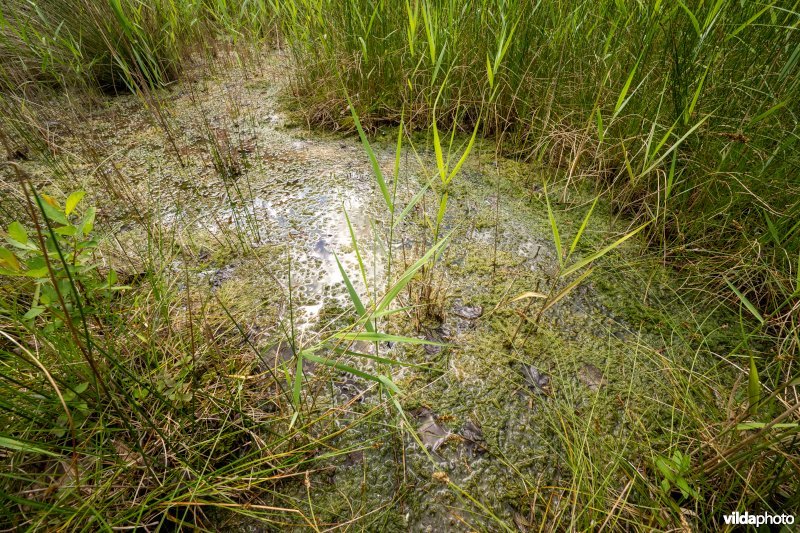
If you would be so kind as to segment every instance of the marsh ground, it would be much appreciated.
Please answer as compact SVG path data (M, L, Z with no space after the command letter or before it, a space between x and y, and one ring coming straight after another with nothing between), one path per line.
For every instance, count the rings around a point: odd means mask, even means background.
M242 517L208 501L212 525L255 530L283 525L425 530L530 529L560 521L568 527L630 527L638 520L663 528L671 519L657 512L646 515L634 502L665 497L654 461L670 454L681 436L697 428L701 413L733 415L732 399L746 393L722 384L736 379L720 356L737 343L727 330L736 319L722 310L687 302L677 293L681 279L631 240L601 260L594 273L545 313L539 325L517 326L541 304L519 294L563 288L543 190L552 170L498 157L492 146L479 143L449 191L450 201L441 230L453 233L431 270L399 295L395 313L381 318L383 331L442 344L354 343L348 350L402 363L393 366L342 353L339 361L369 373L390 367L402 413L377 384L337 369L306 362L302 418L306 438L322 444L246 502L230 496L244 515L266 512L268 519ZM308 130L284 104L287 57L275 52L260 59L257 70L221 61L149 96L165 119L160 123L145 100L132 94L66 106L63 95L49 104L51 153L24 163L39 189L59 198L80 187L98 211L101 265L114 268L139 297L148 292L134 280L158 265L177 297L173 306L178 329L198 315L209 342L233 343L223 359L211 349L193 354L194 397L223 395L232 385L247 392L237 399L257 422L225 449L226 456L259 447L266 435L289 431L295 423L271 414L286 407L259 395L262 386L280 396L290 390L296 352L357 319L337 264L338 257L363 300L376 302L384 290L389 245L397 274L431 247L430 224L437 205L429 191L408 213L387 245L388 220L367 156L357 138ZM434 156L420 135L401 151L397 205L406 206L435 174ZM575 254L587 256L631 228L601 201ZM552 205L566 242L577 232L594 196L588 186ZM389 129L374 144L380 164L390 175L396 152ZM190 418L212 422L219 415L186 400ZM158 372L178 376L186 359L165 357ZM4 183L8 199L20 193L12 182ZM691 513L691 504L684 500L678 513Z

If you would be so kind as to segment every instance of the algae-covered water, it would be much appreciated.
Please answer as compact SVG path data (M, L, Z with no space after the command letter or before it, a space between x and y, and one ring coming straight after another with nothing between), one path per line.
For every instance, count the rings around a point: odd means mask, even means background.
M314 394L313 413L335 412L334 428L350 427L328 442L311 474L301 481L280 485L281 497L312 516L321 529L343 523L370 530L454 531L524 529L559 513L573 474L590 458L582 472L602 479L609 491L621 491L627 480L619 476L621 462L631 471L649 469L654 426L669 422L669 376L664 375L664 341L659 333L665 315L682 312L672 304L669 272L641 256L633 239L601 261L601 267L545 314L539 327L525 326L515 336L522 314L535 315L539 302L512 298L524 292L564 289L543 194L545 171L500 158L480 144L451 187L442 233L453 232L429 279L432 293L426 307L418 297L424 283L401 295L397 305L410 308L381 320L385 332L429 340L437 345L365 344L358 349L407 363L391 369L403 412L398 411L374 382L327 368L307 364L307 398ZM337 257L364 301L377 301L387 285L389 219L364 149L357 138L309 131L284 111L280 95L287 91L280 56L269 58L258 75L231 72L184 82L159 95L169 123L170 137L139 99L128 95L103 102L80 121L61 125L58 156L70 161L77 174L49 185L66 190L79 182L99 208L98 228L106 228L104 245L107 261L133 273L142 268L155 240L176 251L166 267L188 274L181 287L201 292L236 316L261 357L250 353L252 372L291 370L289 342L307 346L356 319L337 261ZM396 277L432 244L430 222L438 207L430 190L394 231L392 270ZM401 209L436 173L423 135L403 150L397 192ZM586 256L629 228L600 203L575 254ZM591 191L577 190L566 203L552 197L563 240L570 243L592 201ZM395 155L390 130L375 143L379 161L390 177ZM260 523L220 516L220 526L252 531L271 528ZM379 367L351 356L346 362L369 372ZM85 153L88 138L99 153ZM698 369L714 362L692 359ZM694 357L688 348L669 352ZM720 324L706 323L704 332L716 330ZM117 197L109 193L108 183L116 183ZM155 229L147 235L140 221Z

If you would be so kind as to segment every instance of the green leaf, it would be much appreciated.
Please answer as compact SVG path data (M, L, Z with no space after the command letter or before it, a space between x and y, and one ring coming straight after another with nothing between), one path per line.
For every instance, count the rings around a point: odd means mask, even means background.
M592 262L600 258L621 245L621 244L635 235L647 226L651 222L647 222L636 229L630 232L611 244L586 258L579 261L568 268L561 273L561 277L567 276L582 268Z
M9 250L3 247L0 247L0 266L6 265L4 266L13 271L20 271L20 265L18 260L16 256Z
M384 375L379 375L378 380L389 389L391 393L398 394L402 393L397 386L390 378ZM400 412L402 413L402 407L401 409L395 400L395 404ZM394 401L394 397L392 396L392 397Z
M740 431L754 430L759 429L763 429L768 424L764 422L745 422L737 424L736 429ZM770 426L771 429L792 429L800 427L800 424L796 423L778 423Z
M335 368L341 371L347 372L365 379L375 381L379 381L378 377L350 366L310 353L306 353L304 357L311 361Z
M44 213L47 218L57 223L64 225L69 225L69 221L63 213L54 207L48 202L42 202L41 206Z
M692 25L698 37L702 36L701 35L701 31L698 20L692 11L680 0L677 1L680 6L686 13L690 19Z
M407 367L417 368L425 370L430 370L429 366L425 365L409 363L398 360L361 352L356 352L349 350L345 350L334 348L335 352L345 355L349 355L368 359L376 361L380 363L389 365Z
M404 218L413 207L417 204L429 187L429 184L426 184L415 194L406 206L395 220L394 225L392 229L395 229L401 223Z
M26 244L28 241L28 237L26 232L24 228L18 221L14 221L9 225L8 230L9 237L21 244Z
M64 213L68 216L72 213L78 204L82 199L85 195L85 191L80 190L74 192L70 194L66 201Z
M369 286L367 278L366 271L357 238L346 209L345 209L343 205L343 209L351 240L356 256L363 283L366 291L369 292Z
M597 196L592 204L583 221L579 229L574 238L567 255L567 260L574 251L586 227L594 209L599 200L599 196Z
M24 273L26 277L39 278L46 278L48 275L48 269L45 265L45 267L33 268L28 270Z
M596 120L597 124L598 140L602 143L604 139L604 131L602 118L602 114L599 106L596 110Z
M755 124L767 118L790 103L791 99L787 97L787 99L779 103L767 110L753 118L748 126L752 126Z
M78 229L75 226L69 225L65 226L62 226L53 230L57 234L64 236L74 236L78 233Z
M348 94L347 99L350 108L352 117L363 146L367 153L371 163L375 177L377 181L385 202L391 213L394 209L388 188L376 156L368 140L360 122L354 106Z
M446 184L446 171L444 163L443 152L440 139L435 115L432 124L434 148L437 166L439 173L441 182Z
M58 458L62 456L52 452L35 446L29 443L14 439L0 436L0 447L17 451L36 453Z
M709 114L705 116L694 125L691 128L657 159L650 164L641 174L642 177L647 174L659 165L666 157L680 146L683 142L686 139L706 121L711 115ZM626 165L628 163L626 158ZM661 146L664 141L662 140ZM655 150L653 154L655 156Z
M626 102L626 97L639 65L639 63L641 60L641 55L632 69L619 95L615 106L614 113L614 118L619 113L624 106Z
M546 302L539 313L542 314L548 310L556 304L573 290L585 279L593 272L594 268L589 268L552 298Z
M409 344L421 344L439 346L446 346L446 344L441 343L424 339L373 332L348 332L346 333L338 333L332 336L340 339L354 341L379 342L395 342Z
M352 284L350 279L340 262L337 255L334 252L334 257L343 279L350 297L359 316L360 317L364 317L366 313L366 310L357 292ZM372 320L367 320L366 327L369 331L374 331L374 327L372 324Z
M753 356L750 354L749 363L748 390L748 398L750 409L754 408L760 401L761 397L761 385L756 365Z
M752 315L763 325L765 321L754 305L726 278L725 280L728 285Z
M95 218L96 214L96 210L94 207L90 207L87 211L82 221L79 226L83 234L87 235L92 232Z
M448 176L445 184L449 183L457 174L465 162L472 149L473 148L480 124L480 117L476 123L471 137L468 144L459 160L455 166L451 171Z
M45 308L41 306L33 307L28 311L21 317L25 320L31 320L43 313L45 310Z
M544 185L544 192L548 214L548 218L550 223L554 241L556 247L559 265L563 268L564 260L561 238L560 237L558 227L549 200L546 182Z
M375 309L375 313L379 313L388 307L407 284L411 281L418 270L424 266L449 239L451 232L434 245L419 259L407 269L395 284L384 296Z

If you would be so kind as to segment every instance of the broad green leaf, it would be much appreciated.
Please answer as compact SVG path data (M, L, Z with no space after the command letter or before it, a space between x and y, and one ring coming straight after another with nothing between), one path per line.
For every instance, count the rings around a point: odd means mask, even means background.
M16 256L9 250L3 247L0 247L0 266L4 266L14 271L20 271L20 265L18 260Z
M96 210L94 207L90 207L87 211L80 225L81 230L84 235L87 235L92 232L94 226L94 222L96 214Z
M82 199L85 195L85 191L80 190L74 192L70 194L66 201L64 213L68 216L72 213L78 204Z
M64 225L69 225L69 222L65 215L60 211L47 202L42 202L41 205L44 213L46 217L55 222Z
M25 271L25 276L35 278L46 278L48 275L48 271L47 267L41 267L39 268L35 268Z
M35 306L37 307L32 307L29 311L24 314L22 318L26 320L31 320L44 312L45 308L41 306Z
M14 221L9 225L8 230L8 235L13 239L23 245L28 242L28 238L27 233L22 225L18 221Z
M64 236L74 236L78 233L78 229L74 226L70 225L65 225L67 226L62 226L53 230L57 234Z

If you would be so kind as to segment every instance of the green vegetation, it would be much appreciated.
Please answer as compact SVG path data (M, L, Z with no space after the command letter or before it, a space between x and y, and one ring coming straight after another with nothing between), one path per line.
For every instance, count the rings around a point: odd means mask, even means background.
M799 510L800 205L798 119L800 93L800 2L542 2L507 0L241 0L9 0L0 10L0 525L23 530L231 529L630 530L723 529L723 515L737 511L782 513Z

